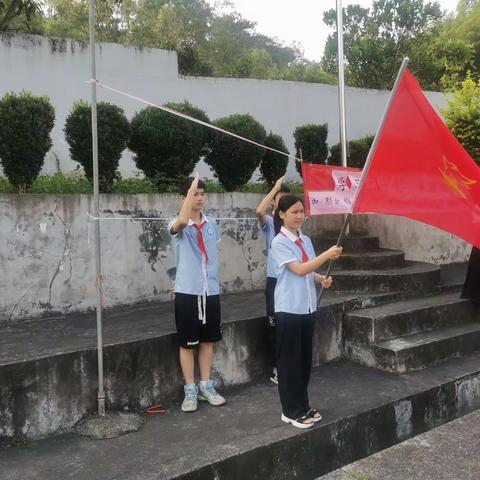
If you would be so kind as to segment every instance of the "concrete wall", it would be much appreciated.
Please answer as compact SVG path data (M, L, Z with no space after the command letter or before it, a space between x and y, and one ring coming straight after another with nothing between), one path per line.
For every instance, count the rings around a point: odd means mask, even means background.
M358 215L353 217L352 224L354 230L367 232L371 235L379 237L381 247L385 248L401 250L405 253L405 258L409 260L422 261L439 265L468 261L471 249L471 245L451 234L434 227L403 217L380 215Z
M88 195L0 195L0 323L15 321L22 318L87 311L95 306L94 224L88 222L87 212L93 211L92 198ZM165 228L166 221L111 220L102 222L101 233L106 308L137 303L169 300L174 276L174 260ZM407 259L442 264L467 261L470 250L469 245L453 236L432 227L403 218L371 215L354 217L352 224L354 230L368 231L372 235L379 236L382 247L404 250ZM240 291L263 288L265 273L264 243L255 220L239 221L221 220L222 241L219 245L221 286L224 292ZM171 218L178 211L178 196L174 194L153 195L106 195L101 198L104 216L126 218L134 216ZM208 194L207 213L217 217L255 217L254 211L261 199L261 194ZM305 231L310 234L340 229L342 216L321 216L313 218L305 224Z
M105 83L156 103L188 100L206 111L212 120L235 113L250 113L268 129L282 136L293 154L293 131L297 126L307 123L329 123L329 143L339 142L337 86L294 82L239 79L179 77L175 52L102 43L97 45L97 78ZM2 70L0 77L0 96L9 91L29 90L36 94L45 94L49 96L56 110L57 119L52 136L54 144L46 159L45 172L73 170L78 164L71 162L63 133L65 118L76 99L90 99L90 86L86 83L90 77L90 61L88 45L83 42L32 36L2 34L0 38L0 63ZM386 104L388 92L353 88L346 88L347 127L348 137L352 139L375 132ZM105 90L99 90L99 100L109 101L124 107L128 119L145 105ZM136 170L130 153L125 151L120 166L122 175L128 175ZM435 107L442 107L446 98L443 94L429 92L428 97ZM291 178L298 178L292 161L288 171ZM200 168L201 174L208 174L209 168L203 164Z
M86 311L95 305L94 225L88 222L87 212L93 211L92 197L88 195L0 195L0 323L14 321L20 318ZM169 292L173 285L174 268L175 264L166 227L167 221L110 220L101 223L102 257L106 308L142 302L165 301L171 298ZM265 276L264 242L256 220L237 221L221 220L220 225L222 240L219 245L221 286L224 292L263 288ZM105 217L157 217L170 218L178 212L179 198L176 194L152 195L105 195L100 198ZM209 194L206 213L216 217L255 217L255 209L261 199L261 194ZM338 217L321 218L322 224L338 227ZM306 225L307 230L314 232L318 219Z

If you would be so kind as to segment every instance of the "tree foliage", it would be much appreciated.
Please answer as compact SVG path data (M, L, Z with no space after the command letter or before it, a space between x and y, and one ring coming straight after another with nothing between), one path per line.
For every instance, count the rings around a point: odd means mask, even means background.
M136 114L131 122L132 133L128 146L135 154L134 160L138 168L144 172L145 176L155 183L159 191L167 191L181 180L190 175L196 164L205 153L206 144L211 135L208 128L153 107L147 107ZM169 103L164 106L172 109L203 121L209 123L209 119L205 112L186 101L182 103Z
M0 159L4 173L11 183L21 192L25 192L39 174L43 166L45 156L52 145L50 134L53 128L55 119L55 112L48 98L44 96L35 96L23 90L20 94L8 93L0 100Z
M260 147L237 139L231 136L216 131L212 135L208 145L208 152L205 158L206 163L211 167L216 177L227 191L235 191L247 183L262 160L264 153ZM250 115L237 115L217 119L214 123L216 126L262 144L265 140L266 132L263 126Z
M0 0L0 32L4 32L10 30L14 30L21 27L17 24L19 20L24 21L23 28L28 31L31 31L30 27L30 23L35 16L41 14L40 1L38 0Z
M178 57L179 73L186 75L193 75L287 80L334 83L336 78L327 74L319 64L305 60L301 50L296 43L288 46L277 40L255 31L256 24L244 18L227 3L213 7L205 0L97 0L96 30L97 40L157 48L175 50ZM42 0L41 4L36 0L0 0L0 21L2 17L2 6L10 2L17 2L21 5L33 5L38 7L30 22L20 22L21 14L17 12L17 20L10 21L7 30L34 32L54 37L88 40L88 0Z
M100 189L105 192L111 192L114 179L118 176L117 170L122 152L126 148L130 133L130 126L122 108L105 102L99 102L97 106L98 138L98 157ZM88 179L92 180L93 174L92 131L91 106L83 100L75 103L72 110L67 117L64 130L66 140L69 145L71 159L81 164Z
M356 5L349 5L344 12L344 36L346 67L346 80L350 85L367 88L391 88L403 57L408 56L410 60L410 68L426 89L442 89L465 77L467 70L473 67L474 47L466 37L449 35L445 28L443 12L437 2L427 2L423 0L374 0L371 10ZM327 72L335 73L337 69L337 57L336 34L331 34L327 41L322 64ZM336 27L336 11L330 10L324 14L324 22L331 27Z
M458 140L477 163L480 165L480 80L476 82L470 77L463 81L458 89L453 92L453 96L447 103L447 107L442 111L447 125Z

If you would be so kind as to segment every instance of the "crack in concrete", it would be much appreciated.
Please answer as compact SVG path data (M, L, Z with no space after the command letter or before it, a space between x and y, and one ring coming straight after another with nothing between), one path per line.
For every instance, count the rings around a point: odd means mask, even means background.
M69 251L69 244L71 232L71 227L67 227L65 222L56 211L55 214L64 226L64 233L65 241L64 248L63 252L56 269L49 283L49 293L48 304L51 308L52 290L53 284L60 271L62 266ZM71 270L70 273L71 275Z
M14 305L10 313L8 320L10 323L11 319L12 321L13 315L17 307L26 295L32 290L34 286L32 285L17 301Z

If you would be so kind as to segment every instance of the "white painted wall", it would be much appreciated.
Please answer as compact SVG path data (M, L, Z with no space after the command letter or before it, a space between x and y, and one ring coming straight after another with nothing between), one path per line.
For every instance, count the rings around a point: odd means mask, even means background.
M293 130L298 126L307 123L329 123L329 144L339 142L337 86L295 82L240 79L178 77L176 52L103 43L97 45L97 78L105 83L157 103L187 100L206 111L211 120L234 113L250 113L268 129L282 136L294 154ZM56 110L57 117L53 135L54 145L47 157L44 172L55 172L58 164L64 172L74 170L77 164L71 161L63 133L65 118L75 100L90 98L90 59L88 45L82 42L33 36L2 34L0 38L0 96L9 91L29 90L36 94L45 94L49 96ZM346 88L347 127L348 136L351 140L376 131L388 97L387 91ZM123 107L128 118L144 107L140 103L104 90L99 90L99 99L115 103ZM126 151L123 156L120 168L122 175L127 176L136 171L130 152ZM442 107L446 97L439 93L429 93L428 97L435 107ZM290 178L298 178L292 161L288 170ZM200 168L201 174L207 174L209 168L205 165Z

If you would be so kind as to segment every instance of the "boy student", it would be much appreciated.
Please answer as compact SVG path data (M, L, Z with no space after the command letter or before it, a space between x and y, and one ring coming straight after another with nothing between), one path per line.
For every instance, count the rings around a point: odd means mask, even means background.
M312 361L312 339L314 330L317 306L315 282L320 283L325 289L332 285L332 278L314 273L320 266L329 260L337 260L342 252L342 247L334 246L316 257L311 240L300 231L305 219L303 200L291 195L280 198L275 215L283 225L271 244L271 251L277 270L277 283L274 296L275 306L275 316L277 327L277 358L280 402L282 406L281 420L299 428L309 428L322 419L320 412L309 404L308 391Z
M213 358L213 344L222 339L217 256L217 244L219 237L216 222L205 215L202 210L205 203L205 185L196 172L194 179L190 178L180 188L182 204L179 215L170 221L168 226L176 261L175 300L175 315L181 367L185 382L184 390L185 396L181 409L188 413L197 410L197 399L207 401L212 405L218 406L225 403L225 398L218 394L210 377ZM194 380L194 351L198 348L200 379L198 388Z
M266 310L268 325L269 349L270 347L272 362L272 372L270 379L273 383L278 384L277 370L276 365L276 356L275 339L276 335L275 328L274 305L274 291L277 280L277 276L272 256L270 254L271 243L276 234L273 217L274 213L279 201L282 196L290 193L290 189L283 185L285 175L277 180L273 188L264 198L256 210L261 229L264 235L267 255L267 264L265 296L266 298ZM273 210L272 214L267 216L266 212L271 206Z

